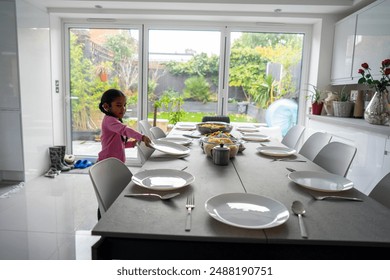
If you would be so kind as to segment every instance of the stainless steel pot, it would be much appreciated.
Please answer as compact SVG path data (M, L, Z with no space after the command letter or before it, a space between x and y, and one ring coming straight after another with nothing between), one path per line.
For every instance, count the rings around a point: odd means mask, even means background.
M211 156L213 160L214 164L219 165L228 165L229 161L230 150L228 147L224 147L224 144L220 144L220 146L216 146L212 149L211 150Z

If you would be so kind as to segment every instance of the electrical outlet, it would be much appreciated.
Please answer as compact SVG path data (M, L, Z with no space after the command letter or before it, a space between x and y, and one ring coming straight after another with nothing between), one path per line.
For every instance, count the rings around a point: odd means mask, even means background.
M351 90L350 96L350 100L352 101L356 101L357 100L358 90Z
M58 93L59 93L60 90L59 85L59 80L55 80L55 92Z

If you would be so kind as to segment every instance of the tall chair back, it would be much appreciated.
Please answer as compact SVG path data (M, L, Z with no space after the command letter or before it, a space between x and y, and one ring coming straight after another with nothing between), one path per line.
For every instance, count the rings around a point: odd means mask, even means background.
M305 129L305 127L300 125L295 125L288 130L286 134L283 138L281 142L286 146L290 148L295 149Z
M332 137L333 136L328 133L318 132L316 132L310 136L309 137L304 143L298 153L305 157L311 161L315 160L314 159L322 148L329 143Z
M98 162L90 167L89 171L89 175L91 179L98 202L100 213L102 216L105 213L116 199L131 180L132 178L132 174L128 167L124 163L119 160L115 158L108 158Z
M152 135L150 131L151 126L147 119L145 120L140 120L138 123L139 131L143 134L147 136L152 139Z
M216 121L221 122L230 123L230 117L228 116L219 115L217 116L205 116L202 118L202 122Z
M313 162L317 164L329 172L345 177L347 174L350 166L355 156L357 148L344 143L338 142L330 142L322 148L315 158L314 158Z
M150 130L152 136L152 140L153 139L165 138L166 136L165 132L159 127L151 127Z
M390 208L390 173L388 173L388 174L384 176L369 194L369 198L370 197L376 200L387 207Z

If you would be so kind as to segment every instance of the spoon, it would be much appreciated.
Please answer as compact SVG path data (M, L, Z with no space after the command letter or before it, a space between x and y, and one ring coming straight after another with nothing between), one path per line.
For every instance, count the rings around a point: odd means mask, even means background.
M305 226L303 220L302 215L306 212L304 208L302 203L299 201L294 201L292 205L292 210L294 213L294 214L298 215L300 229L302 238L308 238Z
M162 200L167 200L179 195L181 194L179 193L171 193L163 195L162 196L154 193L134 193L132 194L126 194L125 197L134 197L141 196L148 197L153 196L158 197Z

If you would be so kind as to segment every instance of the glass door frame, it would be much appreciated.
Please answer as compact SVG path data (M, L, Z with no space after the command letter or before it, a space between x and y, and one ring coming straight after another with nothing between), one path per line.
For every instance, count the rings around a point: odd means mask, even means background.
M65 86L64 105L66 134L65 134L67 147L72 146L72 133L70 97L70 88L69 41L69 28L136 29L139 31L139 44L138 57L143 59L139 59L139 71L138 84L139 88L138 93L137 116L139 120L147 117L147 90L148 76L149 30L188 30L211 31L218 31L221 33L220 42L220 57L218 89L217 114L227 114L228 98L229 65L230 51L230 36L231 32L253 32L276 33L297 33L304 34L301 75L301 86L307 84L309 80L312 34L313 25L299 25L259 24L255 26L251 24L230 23L226 24L219 22L179 22L165 21L136 23L126 22L120 24L104 23L90 23L83 21L70 20L63 22L64 54L64 81ZM297 123L305 123L306 98L305 98L298 98L298 119ZM299 93L299 97L304 95L302 87Z
M129 29L138 30L138 40L139 44L138 53L138 57L141 58L142 56L142 52L143 24L116 24L104 23L68 22L64 22L63 25L64 51L63 49L64 57L64 80L65 92L64 96L65 128L65 142L69 153L73 153L72 136L72 115L70 83L70 42L69 29L73 28L86 29ZM142 75L139 74L138 78L138 100L142 100L137 105L137 119L140 120L143 113L143 106L140 105L143 104L143 90ZM143 67L143 59L138 61L139 72L140 74Z

